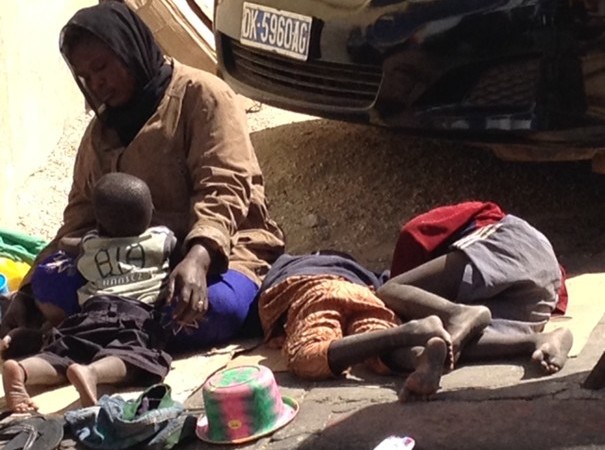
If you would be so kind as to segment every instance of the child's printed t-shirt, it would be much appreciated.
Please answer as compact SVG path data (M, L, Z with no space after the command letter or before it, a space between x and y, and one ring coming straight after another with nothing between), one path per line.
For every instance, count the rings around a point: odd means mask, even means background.
M81 306L89 297L97 295L116 295L132 298L148 304L154 304L159 296L165 293L169 271L169 257L176 241L174 234L167 227L160 226L149 228L139 236L129 237L101 237L96 230L87 233L82 239L82 253L79 258L77 264L78 269L88 282L78 290L78 300Z

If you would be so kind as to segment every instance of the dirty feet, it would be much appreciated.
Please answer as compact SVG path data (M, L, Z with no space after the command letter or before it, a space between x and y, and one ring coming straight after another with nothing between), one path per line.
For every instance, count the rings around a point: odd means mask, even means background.
M450 317L445 325L450 334L452 339L454 362L458 360L462 349L467 342L475 337L491 323L491 313L487 307L478 305L465 305L459 304L455 313Z
M428 341L432 338L438 338L445 343L446 347L445 369L449 370L453 369L454 360L453 359L453 353L452 340L451 336L444 327L440 318L436 315L432 315L422 319L409 321L391 330L401 339L397 344L403 347L425 346Z
M395 336L397 345L410 347L417 346L423 346L431 338L436 337L440 338L451 346L451 337L444 327L440 318L434 314L425 318L416 320L412 320L392 329Z
M559 328L551 332L536 334L536 349L532 355L532 360L538 364L546 374L551 374L555 373L563 368L567 359L568 355L573 343L573 336L570 330L563 328Z
M37 406L30 397L25 387L26 373L22 366L15 360L6 360L3 366L3 385L8 409L14 412L23 413L38 410Z
M76 389L80 396L80 400L82 407L94 406L97 402L97 377L93 370L88 367L78 364L73 364L68 367L66 374L69 381Z
M419 357L417 366L415 371L408 376L398 396L401 402L405 402L416 399L421 399L425 400L439 389L440 381L443 371L450 349L450 345L440 338L435 337L430 339L426 344L423 352Z

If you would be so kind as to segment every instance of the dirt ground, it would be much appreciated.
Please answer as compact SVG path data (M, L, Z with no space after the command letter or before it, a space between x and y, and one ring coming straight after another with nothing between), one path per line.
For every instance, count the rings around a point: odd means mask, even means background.
M572 273L604 270L605 260L605 176L592 174L587 163L525 164L499 161L485 150L460 144L407 137L401 132L368 126L329 121L291 113L243 100L248 112L251 134L265 177L271 213L286 231L288 251L295 253L328 248L350 252L374 270L387 268L400 224L417 214L439 205L472 199L496 201L505 209L526 219L543 231L552 241L561 259ZM74 154L89 117L83 114L67 126L63 137L45 163L25 181L18 198L18 227L28 233L50 239L58 227L69 189Z
M495 201L507 211L521 216L541 230L550 238L560 258L572 273L603 271L605 243L605 176L591 173L588 162L558 163L516 163L500 161L484 149L456 143L407 137L401 132L362 125L347 124L325 120L314 120L257 131L252 136L266 179L271 211L287 232L289 251L299 252L328 247L350 252L375 270L382 270L389 265L392 250L401 224L418 214L436 206L468 200Z

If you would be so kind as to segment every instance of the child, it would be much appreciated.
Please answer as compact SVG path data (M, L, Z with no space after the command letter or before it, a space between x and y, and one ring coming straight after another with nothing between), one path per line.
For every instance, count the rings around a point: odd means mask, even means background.
M80 239L68 238L62 243L68 254L79 246L80 254L77 260L77 268L86 281L77 291L81 311L67 317L52 333L49 344L39 354L22 360L10 359L4 362L3 381L9 409L16 412L35 410L36 406L26 391L26 386L35 385L54 386L69 380L78 390L82 406L93 406L97 400L97 385L105 383L154 383L162 380L170 369L171 358L163 349L163 330L156 318L156 307L165 299L170 256L175 246L176 240L172 232L164 227L150 227L153 206L149 188L141 179L124 173L111 173L100 178L93 191L93 199L97 228ZM32 279L32 286L45 285L45 272L37 272ZM51 302L42 302L41 307L52 306ZM61 298L54 303L61 304Z
M289 255L285 254L275 262L261 286L259 301L259 315L266 339L271 345L281 347L291 371L302 378L316 380L337 376L354 364L365 362L377 373L389 373L391 368L385 365L386 360L397 370L415 370L416 377L423 380L413 387L417 395L426 396L437 391L444 364L450 357L450 337L436 316L402 324L393 312L373 293L382 283L377 276L350 258L334 254ZM398 360L398 350L415 346L425 347L416 359Z
M376 294L402 318L407 320L436 315L440 317L452 338L455 361L460 356L475 360L528 355L548 374L559 371L565 363L573 341L572 333L563 327L547 334L541 332L556 307L563 312L567 302L563 271L547 238L524 220L503 212L495 203L466 202L437 208L413 219L402 227L393 257L391 278ZM478 315L491 318L487 327L476 327Z

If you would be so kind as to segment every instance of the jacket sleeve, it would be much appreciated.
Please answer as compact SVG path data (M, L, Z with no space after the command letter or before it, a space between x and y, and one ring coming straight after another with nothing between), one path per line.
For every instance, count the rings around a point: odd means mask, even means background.
M184 106L187 116L188 147L187 160L192 186L192 210L193 222L190 230L185 239L185 251L191 244L192 240L202 239L204 245L209 246L213 258L212 272L224 272L228 267L232 238L247 215L250 205L252 186L252 169L258 165L249 136L245 112L234 92L220 79L211 77L203 85L193 84L189 86Z

